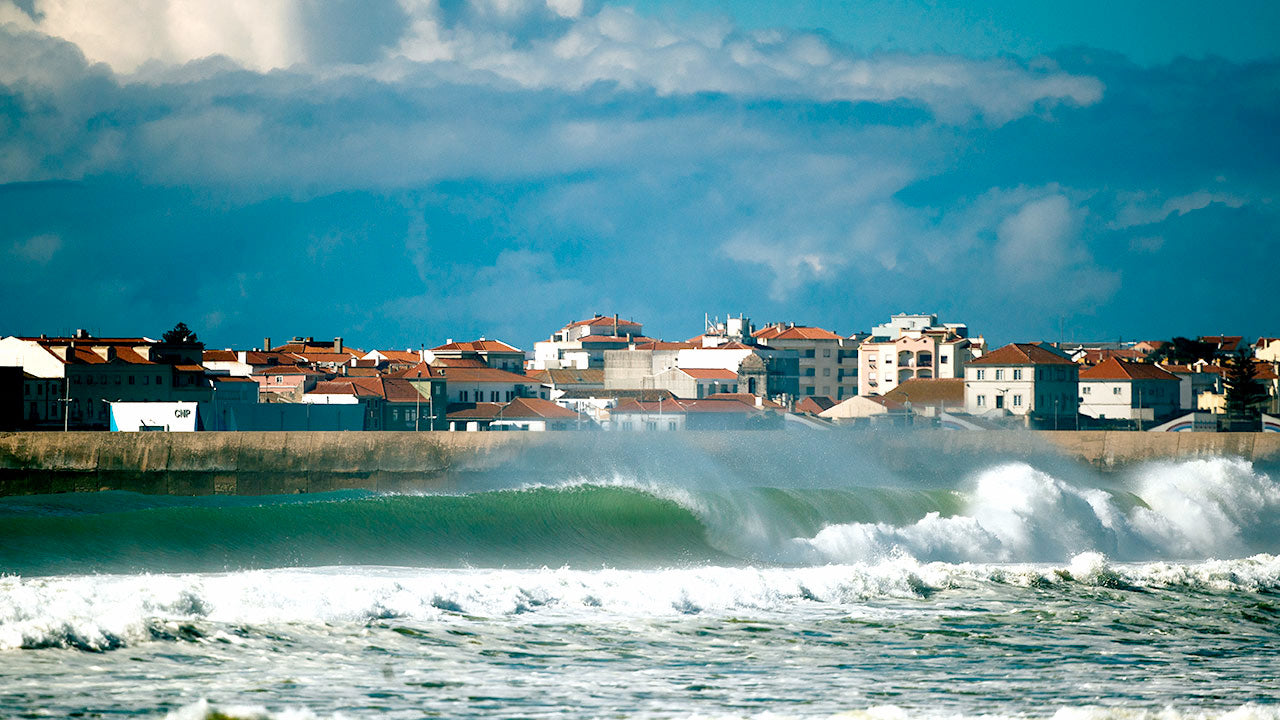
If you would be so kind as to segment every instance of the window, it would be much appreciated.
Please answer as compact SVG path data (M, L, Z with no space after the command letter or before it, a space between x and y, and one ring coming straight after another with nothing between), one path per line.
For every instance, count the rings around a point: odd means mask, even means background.
M400 417L400 413L399 409L392 408L392 419L398 421Z
M657 430L657 421L645 421L645 430Z
M1005 395L995 395L995 407L998 409L1002 409L1004 406Z
M469 391L461 391L459 396L460 402L464 403L469 402Z
M815 349L808 349L804 351L802 357L807 358L815 358Z
M949 363L949 356L947 355L942 355L939 359L939 363L944 365Z
M1120 395L1122 391L1122 387L1117 386L1113 388L1113 395Z
M986 407L986 395L978 395L976 399L976 406L981 407Z
M828 349L824 349L823 354L823 358L827 358L831 357L831 351L828 347Z
M816 373L816 368L805 368L803 375L807 377L814 377Z
M40 384L35 387L37 387L37 395L43 395L44 385ZM31 387L28 383L24 388L26 395L31 395Z
M149 385L150 383L150 376L143 376L142 378L144 386L145 385Z
M815 388L811 386L805 388L805 394L811 396L815 394Z
M1015 380L1022 380L1022 369L1014 369L1012 379Z
M132 375L128 377L128 384L133 385L135 384L135 380L136 380L135 376L132 376Z
M500 391L491 391L490 398L492 402L498 402L500 398Z
M283 376L276 376L274 382L277 384L282 384L283 380ZM159 384L159 378L157 378L157 384Z
M995 372L995 380L999 381L1004 379L1004 369L996 369Z
M405 419L408 421L413 422L417 420L417 411L414 409L405 409Z
M1091 393L1091 387L1089 386L1083 386L1081 389L1082 394L1086 394L1086 395Z
M515 393L512 391L507 391L506 394L505 398L507 402L509 402L514 399Z
M831 374L831 370L829 367L823 369L823 376L829 377Z
M676 421L673 420L668 422L668 430L669 430L673 431L677 429L677 425Z
M1016 393L1013 397L1013 407L1021 407L1023 402L1022 395Z
M985 369L979 369L975 371L975 380L985 380Z
M94 385L94 380L93 376L86 376L86 384L90 385Z
M164 384L163 380L163 376L156 376L156 384L158 385L162 385Z
M118 375L114 377L114 384L118 385L122 385L122 381L121 376Z

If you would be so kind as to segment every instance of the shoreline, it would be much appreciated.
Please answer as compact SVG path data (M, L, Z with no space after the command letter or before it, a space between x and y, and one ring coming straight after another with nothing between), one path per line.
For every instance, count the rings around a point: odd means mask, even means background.
M616 473L636 464L679 466L702 458L730 471L740 467L749 474L770 463L783 472L791 459L829 452L832 472L865 460L868 466L908 472L938 465L959 468L999 457L1005 459L1037 458L1086 464L1108 473L1137 462L1198 457L1237 457L1252 461L1280 461L1280 433L1151 433L1108 431L975 431L927 430L906 432L857 431L805 434L783 431L649 433L274 432L135 433L73 432L0 433L0 496L114 490L173 495L268 495L359 489L396 492L450 491L466 478L482 473L505 473L519 478L536 470L554 477Z

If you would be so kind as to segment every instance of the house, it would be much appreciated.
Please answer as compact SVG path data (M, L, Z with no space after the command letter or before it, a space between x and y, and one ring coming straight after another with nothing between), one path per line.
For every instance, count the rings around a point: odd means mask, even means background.
M1077 414L1079 367L1062 353L1035 343L1014 343L999 348L969 362L965 369L965 411L974 416L990 413L1043 418L1074 418Z
M489 424L490 431L514 430L525 431L549 431L594 429L596 425L592 419L547 400L536 398L516 398L500 408Z
M968 338L958 336L948 330L926 330L922 331L906 331L893 340L873 338L863 342L859 348L858 395L885 395L898 385L911 379L964 378L964 368L977 354Z
M826 396L839 400L857 394L859 343L822 328L801 325L777 323L753 332L755 343L768 347L796 351L798 356L798 397Z
M642 324L633 321L620 319L616 313L611 318L597 314L591 318L570 323L554 333L549 340L535 343L533 359L531 369L544 370L568 368L581 369L604 369L604 351L626 348L629 344L649 340L644 337Z
M1093 367L1079 371L1080 414L1099 419L1136 421L1140 424L1161 421L1174 415L1181 409L1179 377L1155 365L1129 362L1112 357Z
M646 389L633 390L575 389L559 391L559 396L554 398L555 402L563 407L589 416L598 424L603 425L609 421L609 411L625 400L632 399L648 402L655 402L660 399L666 402L675 398L669 390Z
M301 402L319 405L349 405L356 404L364 406L364 429L387 431L420 431L445 428L446 403L442 399L443 387L428 381L417 383L408 378L376 377L341 377L317 382L314 388L302 395ZM436 390L436 398L430 394Z
M1261 337L1253 344L1253 350L1255 359L1272 363L1280 363L1280 338L1269 337Z
M840 425L858 425L872 423L880 424L884 422L895 424L905 424L907 420L906 408L902 403L882 396L853 396L818 414L818 416L832 421Z
M518 397L537 397L549 400L550 389L539 381L528 376L490 367L432 367L433 371L437 372L446 381L448 404L461 404L483 402L493 402L506 403Z
M782 414L736 399L711 399L689 400L677 399L648 402L631 399L622 402L610 412L610 429L625 431L728 430L771 429L781 428Z
M1240 348L1243 339L1242 336L1228 336L1221 335L1217 336L1200 336L1197 341L1216 347L1216 356L1222 357L1236 353Z
M549 388L549 399L556 400L566 392L573 390L604 390L604 371L602 367L585 369L571 368L535 370L526 371L526 375Z
M81 329L68 337L6 337L0 340L0 366L20 367L25 374L36 378L55 381L67 407L54 412L72 429L106 429L109 421L109 402L201 402L210 400L211 389L205 379L205 370L200 364L203 348L198 343L163 343L143 337L99 338ZM40 423L49 423L48 404L36 416ZM38 393L41 384L33 386Z
M439 359L468 359L481 361L486 367L515 373L524 372L524 351L497 340L490 340L482 337L477 341L456 342L451 339L445 344L431 349L428 356L428 361Z
M302 395L312 390L318 382L334 377L334 374L299 366L273 366L256 370L250 378L259 383L260 400L271 402L303 402ZM271 398L263 398L268 394Z
M491 423L496 418L503 407L505 403L487 402L477 403L457 403L448 405L447 422L449 431L467 431L471 432L488 430Z
M605 352L604 389L654 389L674 383L687 383L687 379L674 374L662 375L675 368L692 371L707 370L731 371L736 377L739 390L754 394L795 396L798 388L798 356L796 352L734 342L707 347L692 343L651 342L629 346L625 349ZM732 383L725 373L716 377L723 383Z
M963 412L965 405L965 380L961 378L947 378L921 379L917 378L904 381L885 394L885 398L900 403L912 414L930 417L941 417L944 413Z
M657 374L652 378L652 388L660 390L669 390L675 397L695 399L718 393L737 393L739 385L739 377L737 371L720 368L682 368L676 367Z
M812 396L803 398L794 405L794 412L803 414L818 415L836 405L836 401L831 398L824 396Z

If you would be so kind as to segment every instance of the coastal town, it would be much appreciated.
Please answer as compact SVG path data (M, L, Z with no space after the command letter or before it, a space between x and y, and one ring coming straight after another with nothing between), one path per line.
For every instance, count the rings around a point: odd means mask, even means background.
M963 324L926 314L898 314L864 332L842 333L790 321L756 325L744 315L705 319L704 333L681 341L660 339L635 319L602 314L569 322L526 350L496 338L448 339L429 348L352 348L341 338L291 337L286 343L264 338L260 347L212 349L182 322L160 337L98 337L81 329L67 336L11 336L0 339L0 430L224 431L319 430L380 431L646 431L935 427L962 430L997 429L1179 431L1280 431L1280 338L1211 335L1135 341L1081 342L1022 341L993 347Z

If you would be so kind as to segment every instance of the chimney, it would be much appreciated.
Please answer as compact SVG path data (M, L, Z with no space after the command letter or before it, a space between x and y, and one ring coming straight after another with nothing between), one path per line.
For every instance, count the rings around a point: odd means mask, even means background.
M238 362L242 363L247 364L247 351L237 351L236 356Z
M343 337L336 337L333 342L334 353L343 353Z
M265 352L269 352L271 349L271 338L269 336L264 337L263 342L262 350Z
M89 334L87 330L80 328L82 329L76 329L74 336L75 338L80 339L88 338Z
M614 313L613 318L613 336L617 338L618 334L619 318L617 313Z

